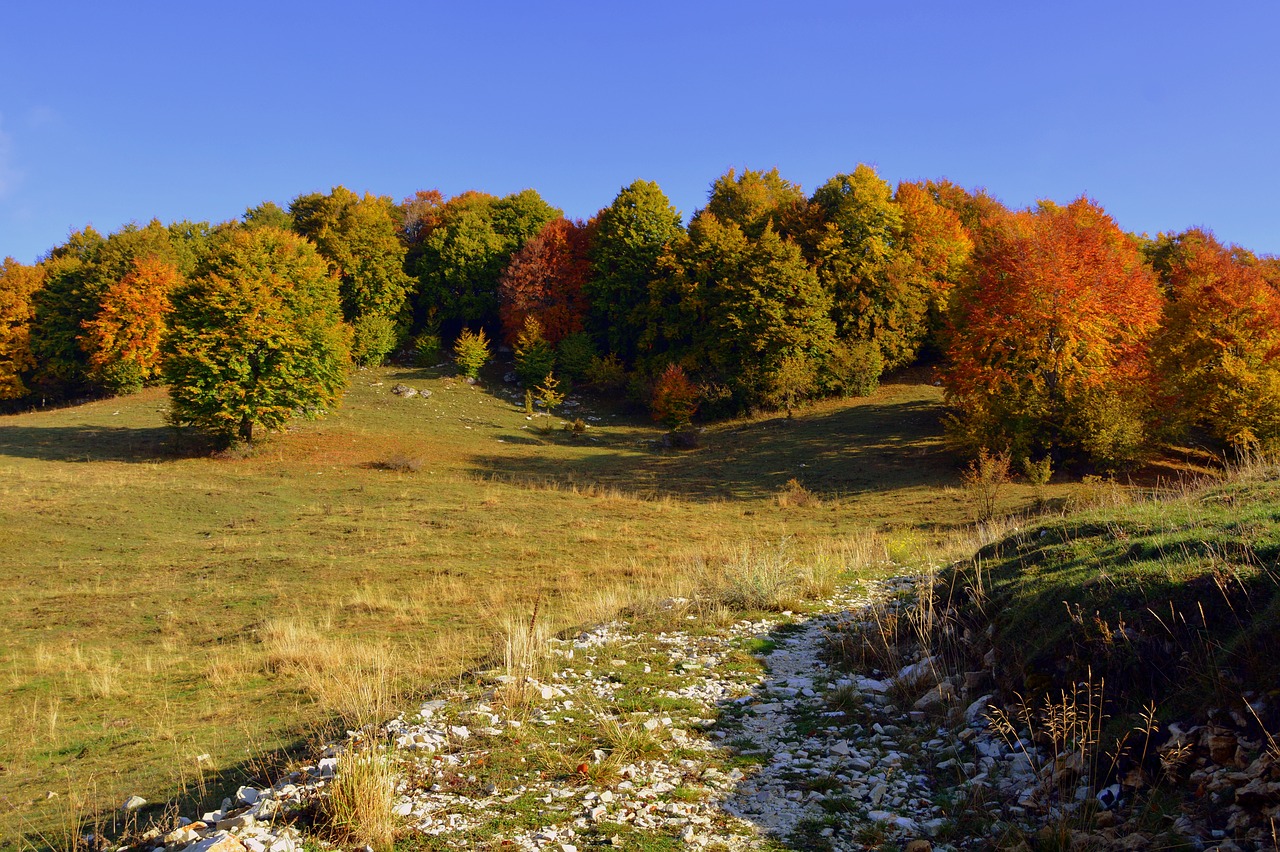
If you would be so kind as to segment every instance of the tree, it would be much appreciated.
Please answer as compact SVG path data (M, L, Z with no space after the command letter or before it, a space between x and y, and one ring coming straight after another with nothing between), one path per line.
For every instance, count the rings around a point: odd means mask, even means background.
M1148 401L1147 343L1159 320L1162 298L1137 246L1094 201L1081 198L1064 207L1043 201L1038 209L1005 216L974 253L974 276L959 289L949 321L949 365L943 375L948 398L959 414L962 434L975 446L1013 450L1015 456L1038 455L1056 447L1108 465L1122 463L1140 451Z
M329 275L328 265L308 240L276 227L234 229L224 234L192 281L175 294L171 328L165 347L164 375L170 386L170 420L176 425L191 425L251 443L256 427L279 430L294 416L319 417L337 404L344 388L349 361L348 334L342 322L337 281Z
M94 388L85 337L86 324L97 318L105 292L133 271L136 259L154 258L169 264L185 276L200 260L210 235L207 226L182 223L167 227L155 219L143 227L131 224L105 238L90 227L72 234L66 243L53 249L45 262L46 284L36 297L31 339L38 366L35 378L45 393L63 396Z
M599 213L590 246L591 274L583 289L590 306L589 325L596 337L612 353L629 362L635 361L645 324L642 313L649 300L650 285L660 276L659 259L684 233L681 216L655 182L637 180L621 190L610 205Z
M548 223L538 234L515 253L499 281L500 315L507 343L513 345L529 317L536 319L548 344L555 347L563 338L584 330L588 303L582 290L590 274L590 263L587 254L592 228L586 224L561 218Z
M681 366L671 363L666 366L655 384L651 404L653 420L663 423L673 432L689 426L693 416L697 413L699 393L697 388L690 380Z
M89 376L98 385L114 393L131 393L160 377L162 356L161 344L168 327L172 295L183 281L175 266L154 256L133 259L133 269L119 281L108 286L101 298L97 316L83 323L82 345L88 356Z
M526 388L533 388L535 384L552 371L555 365L555 351L545 337L540 322L532 316L527 316L522 329L513 342L515 373Z
M7 256L0 266L0 400L21 398L30 392L23 380L37 366L30 345L30 327L34 312L32 297L43 285L44 269L39 266L26 266Z
M295 220L292 214L272 201L266 201L254 207L247 208L241 219L246 228L272 227L283 230L295 230Z
M891 187L869 166L859 165L852 174L837 174L815 192L811 204L823 212L820 234L809 239L815 247L813 257L821 282L831 294L837 335L843 340L871 342L880 350L885 366L890 368L912 362L927 334L927 318L931 294L929 286L917 272L906 247L903 211L893 199Z
M913 349L930 340L936 348L950 293L965 272L974 247L973 241L956 213L937 202L921 183L900 182L894 196L902 216L902 247L908 257L904 272L908 277L908 286L924 296L923 303L926 310L923 329L924 337L915 339ZM920 320L912 316L911 322L914 326ZM920 301L912 299L913 304L919 305Z
M328 263L331 273L337 277L344 318L353 328L353 359L360 364L379 364L394 347L397 339L396 323L404 308L412 280L404 271L406 249L399 235L403 215L389 197L380 197L367 193L362 197L339 185L327 195L316 193L298 196L289 207L296 231L311 240Z
M736 223L724 223L705 210L695 217L672 288L679 296L674 308L687 318L671 317L668 326L691 335L687 344L673 337L668 340L666 357L696 366L705 381L726 386L736 407L747 408L765 401L774 373L788 355L801 354L821 361L832 343L834 331L830 317L831 301L795 244L767 226L757 241L750 240Z
M1216 439L1236 449L1280 447L1280 289L1267 279L1267 266L1245 250L1222 246L1209 231L1194 229L1175 236L1161 236L1151 251L1153 263L1169 296L1160 329L1152 349L1166 402L1160 407L1170 425L1182 431L1189 426L1202 426Z
M560 210L549 205L532 189L498 199L480 192L467 192L450 199L418 223L422 237L414 247L408 266L419 280L415 314L415 327L428 329L474 327L496 329L499 324L498 281L513 255L548 223L563 216Z
M455 361L465 377L472 380L477 379L480 371L490 359L491 355L489 342L483 330L474 332L464 328L455 341L454 350Z
M732 168L712 184L706 211L722 222L737 224L749 239L758 239L768 226L778 232L782 220L788 217L790 208L805 205L805 197L800 187L782 178L776 168L766 172L745 169L740 176Z

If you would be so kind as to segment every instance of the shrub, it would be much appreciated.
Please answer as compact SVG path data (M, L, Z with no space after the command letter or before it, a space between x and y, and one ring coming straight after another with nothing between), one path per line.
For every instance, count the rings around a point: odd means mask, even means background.
M521 383L527 388L534 387L546 376L551 373L555 365L555 351L544 337L541 324L533 316L527 316L523 328L516 339L514 349L515 372Z
M544 407L549 415L565 401L565 394L559 390L559 382L551 373L547 373L535 390L538 400Z
M413 343L414 361L419 366L432 366L439 363L442 351L442 344L438 333L424 332L414 338Z
M688 426L698 407L699 392L679 365L669 364L657 381L653 391L652 402L653 418L673 431Z
M866 341L838 341L828 354L823 371L819 379L822 389L829 394L850 397L869 396L876 391L883 368L883 359L878 347Z
M979 450L977 458L971 461L962 478L964 485L973 497L978 522L990 521L995 515L998 494L1002 487L1010 481L1009 473L1010 457L1008 452L993 454L985 446Z
M586 372L586 378L589 384L598 390L618 392L623 390L627 386L628 378L625 367L620 359L615 355L611 353L602 358L597 356L592 358Z
M588 334L580 332L564 337L557 346L555 352L557 365L562 375L576 382L586 379L597 357L595 345Z
M352 352L352 361L359 366L375 366L381 364L388 354L395 348L397 337L396 323L390 318L380 314L373 313L360 316L352 324L353 333Z
M454 355L458 368L467 379L477 379L481 368L490 360L491 354L489 341L482 330L474 333L465 328L459 335L454 346Z

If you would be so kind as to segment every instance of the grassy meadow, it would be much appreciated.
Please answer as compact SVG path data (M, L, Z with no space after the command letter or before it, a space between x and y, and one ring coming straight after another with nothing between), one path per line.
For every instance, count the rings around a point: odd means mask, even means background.
M0 848L52 839L73 815L110 814L131 793L159 803L181 794L213 802L293 748L341 727L392 714L436 683L460 676L493 650L503 623L534 611L554 630L605 618L634 601L692 592L730 577L758 552L795 569L942 558L951 532L971 526L975 506L942 442L940 390L919 373L888 382L871 398L823 403L787 419L779 414L708 427L697 450L664 450L661 430L646 419L582 397L561 413L589 424L582 436L564 431L561 418L527 417L514 391L495 380L475 388L438 371L389 368L356 372L339 412L260 441L251 452L213 455L195 439L165 426L163 389L0 419ZM1012 485L1000 494L1001 513L1066 500L1082 485ZM397 381L433 392L429 399L393 395Z

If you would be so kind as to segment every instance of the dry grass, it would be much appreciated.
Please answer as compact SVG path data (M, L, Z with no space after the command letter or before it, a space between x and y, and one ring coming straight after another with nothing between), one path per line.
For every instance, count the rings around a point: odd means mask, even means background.
M370 846L377 852L391 850L402 821L395 813L396 795L396 775L391 758L383 749L371 746L353 747L348 748L339 755L334 780L326 787L327 795L321 806L326 826L340 843L349 846Z

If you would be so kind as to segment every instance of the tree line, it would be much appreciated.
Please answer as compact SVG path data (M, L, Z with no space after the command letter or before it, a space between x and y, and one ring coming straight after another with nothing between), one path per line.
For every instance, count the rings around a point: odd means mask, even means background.
M706 205L685 222L656 183L637 179L589 221L570 220L532 189L502 197L471 191L450 198L424 190L400 202L341 188L298 196L285 208L267 201L233 222L130 225L107 237L86 226L30 267L7 258L0 270L0 399L30 401L130 392L159 381L170 385L173 421L249 440L255 427L280 428L291 416L322 414L339 400L349 367L408 357L431 363L456 348L473 374L483 364L490 340L510 347L519 379L528 387L571 382L642 401L671 426L763 408L789 411L807 399L868 394L885 371L918 363L936 364L951 410L951 435L963 446L1112 468L1135 462L1161 442L1193 435L1235 449L1280 446L1280 260L1222 244L1204 228L1150 238L1126 233L1090 198L1011 211L987 193L942 181L889 183L863 164L807 194L774 171L730 170L712 183Z

